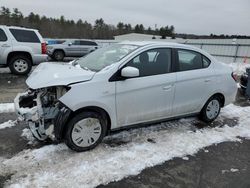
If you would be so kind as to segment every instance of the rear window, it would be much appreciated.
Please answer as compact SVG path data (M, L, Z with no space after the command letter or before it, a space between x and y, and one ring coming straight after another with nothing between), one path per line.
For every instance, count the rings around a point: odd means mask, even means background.
M1 28L0 30L0 41L7 41L7 37L5 33Z
M27 30L17 29L10 29L10 31L15 38L18 42L23 42L36 43L40 43L40 41L38 37L34 31Z
M201 54L194 51L181 49L178 49L178 61L179 71L185 71L190 70L199 69L203 68L203 63Z

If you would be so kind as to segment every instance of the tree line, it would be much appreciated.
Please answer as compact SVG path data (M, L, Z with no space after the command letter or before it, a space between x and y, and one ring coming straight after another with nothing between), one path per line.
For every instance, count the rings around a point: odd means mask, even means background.
M175 29L174 25L157 28L146 27L142 24L137 24L134 26L128 23L119 22L117 25L108 24L101 18L95 20L94 25L88 22L81 19L77 21L66 19L63 15L59 18L53 18L39 15L32 12L27 16L24 16L22 12L19 9L15 8L12 10L6 7L2 6L0 10L0 25L11 25L24 27L38 29L43 37L50 38L75 38L98 39L113 39L117 35L132 33L138 33L156 35L161 36L162 40L168 37L175 38L175 37L187 39L197 39L204 38L202 39L235 38L250 38L250 36L240 35L226 35L222 34L218 35L214 34L207 35L179 34L175 33Z
M151 27L145 28L144 24L136 24L133 28L132 24L120 22L116 25L108 24L101 18L100 19L96 19L94 25L88 22L81 19L77 21L65 19L64 15L59 18L53 18L39 15L32 12L27 16L24 16L22 12L19 9L15 8L11 11L9 8L2 6L0 12L0 24L5 25L11 25L24 27L38 29L43 37L50 38L75 38L98 39L113 39L117 35L125 34L130 33L141 33L145 34L160 35L163 39L168 36L174 38L175 34L175 30L174 26L168 26L162 27L158 29L152 29Z

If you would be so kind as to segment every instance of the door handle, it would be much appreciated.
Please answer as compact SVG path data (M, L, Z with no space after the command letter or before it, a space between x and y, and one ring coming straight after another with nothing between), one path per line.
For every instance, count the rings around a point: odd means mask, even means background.
M212 80L210 79L205 79L205 82L210 82Z
M2 44L1 47L10 47L10 45L6 44Z
M164 85L163 90L170 90L171 89L173 85L167 85L169 86L165 86Z

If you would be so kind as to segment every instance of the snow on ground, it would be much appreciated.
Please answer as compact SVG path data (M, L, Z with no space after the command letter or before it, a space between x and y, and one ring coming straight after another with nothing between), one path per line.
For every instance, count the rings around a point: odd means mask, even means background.
M29 141L28 144L31 145L36 143L36 140L33 136L31 132L28 128L24 128L26 129L23 129L21 136L27 138L25 139Z
M222 174L224 174L229 172L236 173L234 172L239 172L239 169L230 168L232 169L228 170L222 170Z
M0 113L5 113L14 112L15 111L14 108L14 103L0 103Z
M228 141L241 141L240 137L244 137L250 140L250 107L239 107L231 104L223 109L219 119L228 118L239 118L238 124L232 127L226 125L218 127L199 129L193 125L197 120L193 118L184 119L177 121L166 122L155 126L128 131L124 131L106 138L102 144L92 151L81 153L72 152L64 144L54 145L50 145L37 149L32 149L25 150L12 158L2 160L0 164L0 175L14 174L11 179L6 185L8 187L83 187L94 187L100 184L106 184L112 181L117 181L127 176L139 174L143 169L157 165L176 157L184 158L188 155L194 155L201 149L210 145ZM111 145L107 143L115 143L117 144Z
M17 122L15 121L10 120L1 124L0 125L0 129L10 128L11 127L15 126Z

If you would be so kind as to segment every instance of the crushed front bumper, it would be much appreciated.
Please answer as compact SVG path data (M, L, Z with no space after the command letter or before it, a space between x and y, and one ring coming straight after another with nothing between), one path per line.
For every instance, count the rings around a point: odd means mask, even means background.
M18 120L23 121L38 121L40 116L39 113L39 111L42 112L42 111L41 107L38 105L40 102L41 101L37 101L37 106L31 107L20 107L20 102L23 98L31 96L30 95L28 91L24 93L20 93L15 97L14 102L16 113L18 117ZM38 110L39 108L40 107L40 110Z
M19 121L24 121L28 122L29 127L34 137L42 141L48 138L52 140L61 140L63 135L63 130L66 123L71 113L71 110L60 102L58 100L55 105L47 107L43 107L42 97L44 97L44 92L27 91L23 93L19 93L14 100L15 108L17 116Z
M38 93L36 97L37 98L32 98L35 97L31 95L34 95L29 91L28 91L24 93L19 93L14 100L14 103L17 116L19 121L27 121L30 129L34 137L38 139L39 140L44 140L48 138L48 135L46 135L46 131L44 126L43 111L40 98L41 92L40 94ZM20 104L23 99L28 99L26 98L31 98L29 99L37 105L30 107L20 107Z

